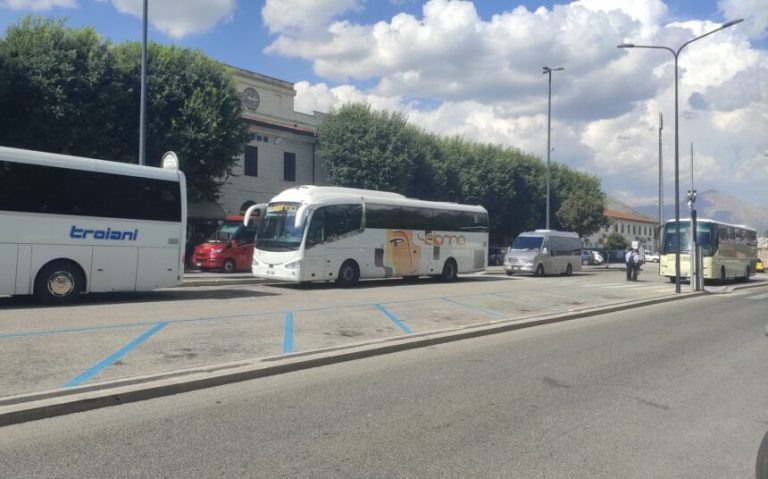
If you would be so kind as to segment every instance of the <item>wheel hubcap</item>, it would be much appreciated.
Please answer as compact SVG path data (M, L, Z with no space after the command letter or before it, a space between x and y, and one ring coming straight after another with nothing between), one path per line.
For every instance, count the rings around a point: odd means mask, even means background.
M70 295L74 291L75 281L73 276L68 271L58 271L51 275L47 283L48 290L53 296L62 297Z

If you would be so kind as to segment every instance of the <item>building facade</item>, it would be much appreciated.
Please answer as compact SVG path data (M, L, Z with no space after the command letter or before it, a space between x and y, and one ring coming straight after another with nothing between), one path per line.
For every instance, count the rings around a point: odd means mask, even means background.
M316 134L324 114L316 112L312 115L294 111L294 100L296 92L292 83L236 68L230 67L234 73L243 104L242 120L248 124L253 136L252 141L245 146L244 151L222 189L218 203L227 215L238 214L252 204L266 202L280 192L288 188L304 184L327 184L325 168L316 153Z
M613 232L621 234L630 245L634 240L648 252L653 252L657 251L658 238L658 222L647 217L611 209L606 209L604 214L608 221L608 224L595 233L588 237L582 239L583 246L586 248L605 248L607 244L607 238Z
M222 186L218 200L214 202L190 203L188 213L187 252L211 235L225 216L242 214L247 207L259 203L265 203L285 189L304 184L328 184L326 171L316 152L317 130L325 114L317 112L311 115L294 111L294 100L296 92L292 83L229 66L234 74L237 88L242 100L242 121L248 125L253 138L245 147L231 174Z

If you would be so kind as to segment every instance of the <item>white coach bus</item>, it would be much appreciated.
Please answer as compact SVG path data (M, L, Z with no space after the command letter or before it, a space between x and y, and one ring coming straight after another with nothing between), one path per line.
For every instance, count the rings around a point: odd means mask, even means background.
M34 294L41 302L63 303L75 300L82 292L141 291L181 284L186 227L186 182L182 172L85 158L0 147L0 279L0 295Z
M400 194L367 190L335 187L299 186L282 192L271 200L261 220L257 234L252 267L253 274L258 277L292 282L335 281L341 286L350 286L365 278L438 276L448 280L456 279L457 274L482 271L486 268L488 243L488 213L483 207L409 199ZM245 222L253 210L246 211Z

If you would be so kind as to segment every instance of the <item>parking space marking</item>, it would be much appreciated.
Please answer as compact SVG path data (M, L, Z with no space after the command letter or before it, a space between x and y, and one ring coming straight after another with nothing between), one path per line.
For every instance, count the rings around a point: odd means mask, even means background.
M495 311L490 310L473 305L454 300L454 299L443 297L441 299L447 302L459 305L464 307L470 309L476 310L495 317L501 317L506 316Z
M68 388L77 386L87 381L104 369L114 363L169 324L166 322L161 322L156 324L151 328L117 351L92 367L64 384L61 388Z
M391 321L400 329L406 334L411 334L413 333L411 329L401 321L390 311L386 308L380 304L373 305L380 311Z
M289 353L293 351L293 318L294 320L293 312L286 312L284 322L284 332L282 350L283 353Z

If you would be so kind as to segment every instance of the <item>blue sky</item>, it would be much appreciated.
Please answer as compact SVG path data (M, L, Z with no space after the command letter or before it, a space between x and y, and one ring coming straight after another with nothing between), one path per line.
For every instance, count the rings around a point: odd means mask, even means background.
M545 156L547 84L539 69L544 65L566 67L553 77L553 109L552 128L553 160L599 176L607 193L630 204L654 204L657 188L658 114L665 115L664 158L672 158L674 105L672 55L646 50L618 50L615 45L626 42L675 46L737 17L747 21L689 46L680 57L681 159L687 159L691 141L695 146L697 190L715 188L753 203L768 204L764 178L768 177L768 96L765 79L768 75L768 2L762 0L581 0L573 2L498 0L150 0L150 40L198 49L227 64L293 82L297 88L296 109L300 111L326 111L348 101L366 101L375 107L406 112L410 121L431 132L462 135L469 140L513 146L538 155ZM69 26L90 26L114 42L141 40L141 0L0 0L0 32L29 14L67 19ZM672 164L665 163L665 191L671 191Z

